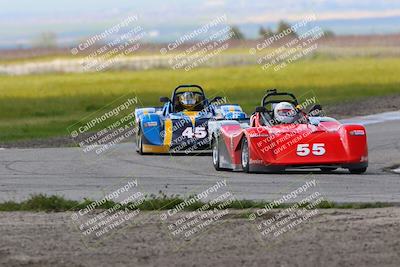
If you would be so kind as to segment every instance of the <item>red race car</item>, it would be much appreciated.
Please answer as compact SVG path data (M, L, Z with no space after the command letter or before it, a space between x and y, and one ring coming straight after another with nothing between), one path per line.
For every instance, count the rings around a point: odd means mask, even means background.
M268 90L260 105L248 120L236 121L210 121L208 130L213 149L213 164L216 170L228 169L249 172L280 172L286 169L297 168L313 169L318 168L325 172L329 172L341 168L348 169L351 173L358 174L364 173L368 166L368 154L366 130L362 125L345 125L332 118L324 116L320 105L308 100L300 104L293 94L280 92L275 89Z

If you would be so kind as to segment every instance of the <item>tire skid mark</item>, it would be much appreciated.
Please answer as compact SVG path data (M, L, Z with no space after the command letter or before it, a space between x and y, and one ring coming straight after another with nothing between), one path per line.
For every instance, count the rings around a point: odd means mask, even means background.
M47 176L58 175L65 176L75 174L77 174L73 172L71 173L51 173L47 172L45 173L41 173L30 171L21 170L15 167L12 167L12 165L22 163L32 163L34 162L49 163L45 161L28 161L17 160L13 161L5 162L6 164L4 165L7 170L14 172L21 173L19 174L38 175ZM81 173L79 174L86 175L90 175L94 173Z

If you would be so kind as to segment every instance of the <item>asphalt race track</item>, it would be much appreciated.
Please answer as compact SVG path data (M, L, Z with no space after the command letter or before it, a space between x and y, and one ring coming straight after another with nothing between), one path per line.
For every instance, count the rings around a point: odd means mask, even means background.
M239 172L215 172L211 162L211 156L207 155L199 156L182 156L156 155L140 156L135 151L135 145L130 143L120 144L111 151L99 157L93 154L87 155L79 148L11 149L0 149L0 201L26 199L30 194L39 193L63 195L67 198L80 200L84 198L97 199L107 193L109 189L118 184L125 178L136 178L143 192L157 195L161 191L168 195L174 194L187 195L202 191L213 185L219 180L226 179L229 189L238 199L256 199L273 200L313 179L317 181L317 188L327 199L338 202L368 202L372 201L393 202L400 202L400 175L382 169L400 163L400 120L394 120L377 123L373 120L366 124L369 143L369 159L370 165L366 175L350 175L347 170L339 170L329 174L323 174L319 172L311 173L305 170L288 172L281 174L246 174Z

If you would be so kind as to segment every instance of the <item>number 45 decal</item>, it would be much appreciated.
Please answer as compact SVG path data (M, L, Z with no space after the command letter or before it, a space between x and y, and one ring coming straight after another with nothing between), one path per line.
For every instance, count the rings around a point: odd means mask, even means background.
M182 132L182 136L189 138L195 138L193 137L200 138L205 138L207 136L207 132L205 128L206 127L195 127L195 129L194 133L192 127L188 127Z
M320 156L325 154L326 152L325 148L325 144L321 143L316 143L312 145L312 150L311 152L310 149L310 144L298 144L297 149L297 155L300 156L307 156L312 152L313 155Z

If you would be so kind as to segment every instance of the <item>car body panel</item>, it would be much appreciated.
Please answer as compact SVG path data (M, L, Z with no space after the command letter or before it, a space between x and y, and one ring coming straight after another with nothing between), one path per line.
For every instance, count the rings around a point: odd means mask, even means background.
M203 151L209 151L210 147L208 132L208 124L209 120L229 119L233 120L247 117L239 105L235 104L217 103L212 103L203 96L204 100L201 104L203 109L196 111L190 111L184 110L176 112L174 110L175 105L172 101L165 103L163 107L155 107L135 109L136 120L141 135L142 149L142 153L176 153L183 152L187 153ZM171 98L176 99L175 92L181 86L176 88Z
M249 171L279 171L294 168L344 168L358 170L368 167L368 154L367 135L365 127L361 125L345 125L330 117L320 116L310 117L304 114L304 119L301 123L285 124L271 124L265 125L261 112L255 112L250 118L248 122L233 121L209 122L209 135L218 147L219 167L238 171L243 170L242 163L242 145L245 138L247 142L249 151Z
M325 125L322 122L320 126L308 125L298 125L290 130L278 126L268 127L264 126L243 128L238 122L236 125L221 125L218 134L213 134L218 137L220 143L226 148L222 151L224 164L223 168L229 168L235 170L241 170L241 144L244 137L248 141L250 152L250 165L274 166L293 167L301 167L312 166L316 167L331 166L347 166L353 164L366 165L368 158L367 135L350 135L351 130L361 131L366 133L365 128L360 125L341 125L340 123ZM323 144L325 152L323 155L314 155L312 152L304 156L299 155L297 149L299 144L305 145L310 149L316 144Z

